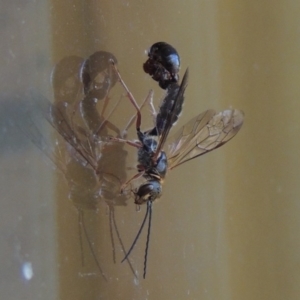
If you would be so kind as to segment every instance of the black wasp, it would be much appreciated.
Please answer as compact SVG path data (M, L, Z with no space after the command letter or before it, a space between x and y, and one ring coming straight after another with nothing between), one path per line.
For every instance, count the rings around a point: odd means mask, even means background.
M153 129L143 132L140 130L141 122L141 115L139 107L137 103L122 79L116 67L115 70L121 83L127 92L129 99L137 111L136 129L138 141L131 141L114 138L112 139L127 143L138 148L138 173L123 185L123 189L131 180L141 177L145 178L145 182L136 189L132 191L135 198L134 202L138 205L147 203L147 210L144 219L135 239L134 240L123 261L127 258L133 249L139 237L148 217L148 227L147 240L145 252L143 277L145 278L146 274L148 249L149 245L152 211L152 202L162 195L162 184L168 170L172 169L186 162L211 151L223 145L237 134L243 123L244 115L242 111L234 109L230 109L217 113L213 110L208 110L195 117L182 127L178 133L169 141L165 151L163 149L170 131L175 122L176 122L181 111L188 80L188 71L187 69L180 85L178 85L179 56L176 50L171 46L166 43L161 42L153 45L150 49L149 54L149 58L144 65L145 72L150 74L154 80L158 81L160 86L166 90L166 94L156 116L156 123Z

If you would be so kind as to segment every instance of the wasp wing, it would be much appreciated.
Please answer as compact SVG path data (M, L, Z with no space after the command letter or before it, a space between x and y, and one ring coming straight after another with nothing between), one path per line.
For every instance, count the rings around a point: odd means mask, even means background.
M187 86L188 78L188 68L185 73L180 86L172 107L167 113L166 120L162 129L161 134L154 158L155 159L157 158L164 145L169 133L171 128L178 118L178 117L177 113L181 111L181 108L183 104L184 98L184 93Z
M91 140L89 135L84 128L79 126L75 126L70 119L67 112L64 107L64 103L58 103L54 104L49 104L47 113L44 115L47 120L67 143L70 147L69 146L70 155L84 165L90 165L95 171L97 168L97 160L101 158L97 154L96 148L102 145L95 143Z
M202 113L191 120L184 126L181 129L171 140L168 150L168 155L169 169L172 169L190 160L213 150L223 145L237 134L243 124L244 114L242 111L235 109L230 109L217 113L213 110L208 110Z
M55 151L52 142L52 138L50 138L49 128L45 125L48 125L40 111L35 108L39 105L33 104L28 109L16 112L16 119L17 125L20 131L40 150L45 154L48 158L60 171L65 172L65 163L60 151Z

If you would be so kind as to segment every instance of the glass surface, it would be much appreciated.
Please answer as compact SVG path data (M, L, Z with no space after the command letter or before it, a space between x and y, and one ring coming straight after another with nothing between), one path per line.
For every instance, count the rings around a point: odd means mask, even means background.
M252 299L299 299L300 220L299 187L300 170L298 154L300 76L299 1L242 1L190 1L185 4L181 1L69 1L4 1L1 11L1 40L0 101L1 107L0 156L1 216L0 251L2 266L0 276L0 299ZM170 171L163 186L163 196L153 204L153 217L146 279L142 278L146 237L145 231L130 256L131 267L127 262L120 264L125 254L112 223L114 218L125 249L129 249L143 219L146 207L137 212L132 198L128 199L126 205L98 200L96 206L89 207L82 194L91 190L88 170L77 171L82 190L70 197L70 179L44 154L57 152L55 144L57 136L45 119L38 128L50 145L41 152L26 134L30 121L28 114L35 116L35 111L45 99L53 101L56 92L52 90L51 71L63 58L77 57L83 60L99 50L112 52L116 57L122 77L140 104L152 88L156 107L163 94L156 82L143 72L142 65L146 60L146 51L154 42L165 41L177 48L181 58L181 77L188 66L190 71L183 112L171 135L194 116L209 108L220 111L230 107L242 109L245 113L245 123L238 135L222 148ZM120 129L136 111L125 97L109 120ZM128 154L120 165L129 177L136 173L136 149L125 144ZM142 112L142 130L152 126L151 110L146 106ZM117 84L112 91L112 101L119 99L124 90ZM105 278L101 274L90 248L89 241ZM128 134L129 139L137 139L132 127Z

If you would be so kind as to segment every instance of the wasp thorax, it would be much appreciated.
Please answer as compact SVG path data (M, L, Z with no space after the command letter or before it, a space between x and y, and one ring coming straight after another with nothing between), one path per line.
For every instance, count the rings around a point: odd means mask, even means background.
M141 185L135 193L135 204L141 205L149 201L153 201L157 198L160 197L162 191L161 184L159 181L153 180L151 180L146 183Z
M151 154L155 153L155 152L157 148L157 141L151 137L146 137L145 139L144 137L143 144L143 148L147 153L151 155Z
M149 137L141 133L142 134L142 138L140 138L140 142L141 141L143 146L138 150L138 159L139 163L145 167L145 169L149 169L153 168L153 163L152 158L156 151L157 147L157 141L151 137Z

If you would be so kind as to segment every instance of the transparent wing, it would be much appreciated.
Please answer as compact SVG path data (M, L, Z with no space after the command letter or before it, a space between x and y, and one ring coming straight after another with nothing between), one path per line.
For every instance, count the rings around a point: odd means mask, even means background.
M89 165L95 170L97 170L98 162L101 157L101 149L104 143L94 140L94 139L85 128L75 124L69 116L67 111L64 106L64 103L58 103L53 104L49 104L47 114L46 112L45 117L48 121L55 129L60 135L67 143L71 147L68 147L69 154L74 158L84 165Z
M213 110L208 110L202 113L191 120L184 126L182 127L180 131L171 138L169 144L167 152L168 154L169 169L172 169L190 160L213 150L221 146L235 136L242 126L244 118L244 114L242 111L235 109L229 109L218 113Z

